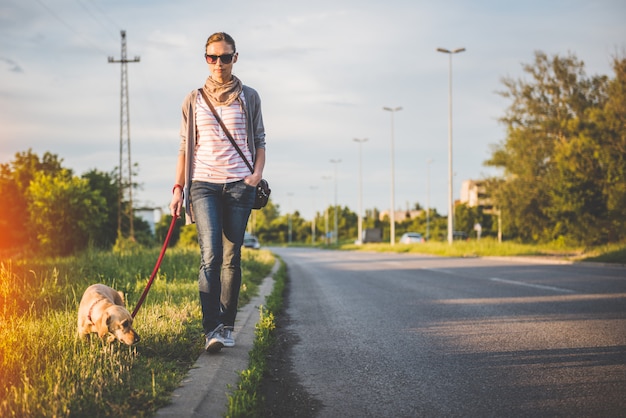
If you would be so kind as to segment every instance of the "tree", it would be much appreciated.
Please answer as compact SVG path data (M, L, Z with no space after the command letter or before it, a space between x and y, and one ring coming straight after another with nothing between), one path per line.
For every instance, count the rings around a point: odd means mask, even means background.
M608 93L608 99L604 107L591 115L591 119L599 126L599 131L602 132L601 141L598 153L605 175L605 179L603 191L606 196L607 206L607 224L609 241L616 241L620 238L626 237L626 58L613 58L613 68L616 78L610 81L607 89Z
M353 240L357 240L358 215L350 210L347 206L343 207L330 205L323 211L315 215L316 229L316 240L319 242L325 242L325 233L334 234L334 228L335 210L337 210L337 215L338 241ZM311 221L303 223L301 235L304 241L310 241L309 237L312 235ZM363 221L363 228L367 228L367 214Z
M607 76L586 77L584 64L571 54L564 58L557 56L550 58L542 52L536 52L534 64L523 66L524 71L531 76L531 81L507 79L502 80L507 89L499 94L512 102L501 121L507 126L507 140L493 148L492 157L484 164L504 168L504 181L491 183L499 185L493 194L496 207L503 210L509 231L525 240L552 240L561 237L577 242L594 243L605 241L616 218L611 218L609 207L609 178L618 178L607 173L606 149L619 153L619 121L612 132L598 120L607 118L608 104L616 101L611 118L612 122L623 120L625 108L619 99L610 99L611 90L621 91L618 83L610 82ZM614 172L623 172L623 158L612 165L618 168ZM621 77L616 64L617 81Z
M172 220L172 216L169 214L163 214L160 219L155 225L155 237L158 243L163 243L167 236ZM185 226L184 218L177 219L168 244L168 247L172 247L176 245L179 241L184 224ZM196 238L195 242L197 243L197 233L195 238ZM195 226L193 228L195 231Z
M98 230L94 235L94 244L99 247L106 248L110 248L114 245L117 238L118 186L115 175L102 172L95 169L93 169L81 175L83 179L87 180L89 186L92 191L98 191L105 201L108 209L102 216L104 216Z
M358 239L358 215L350 210L347 206L343 206L338 213L339 217L338 224L339 234L339 240L346 240L353 241Z
M474 227L478 223L481 227L481 234L483 237L491 234L495 235L498 231L492 231L493 222L492 217L484 214L484 209L480 206L470 207L465 204L460 204L455 207L455 230L467 233L469 237L476 235Z
M91 190L88 180L73 176L69 170L62 170L55 175L43 173L37 173L31 181L27 191L28 209L30 216L30 227L36 236L41 250L48 254L55 255L68 255L79 249L85 248L90 242L94 240L106 213L106 202L99 192Z
M56 155L46 152L41 160L30 148L27 152L15 153L15 159L9 163L0 164L0 196L3 196L4 207L0 214L0 250L13 250L24 249L35 244L36 240L29 234L28 219L28 205L26 197L27 190L33 178L38 174L44 174L55 175L62 170L61 161Z
M273 229L272 225L280 216L280 206L274 203L271 196L266 206L259 210L253 210L248 223L248 232L256 235L261 243L268 242L278 242L278 237L276 233Z
M3 196L4 203L4 207L0 214L0 245L0 250L17 249L27 247L29 240L26 228L27 222L27 203L23 193L19 190L18 185L13 176L13 172L8 164L2 164L0 167L0 196Z

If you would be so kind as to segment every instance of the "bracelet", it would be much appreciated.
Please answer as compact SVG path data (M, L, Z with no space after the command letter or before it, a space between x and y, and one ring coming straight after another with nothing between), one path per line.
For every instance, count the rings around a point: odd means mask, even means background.
M183 186L179 184L175 184L172 190L172 193L174 193L176 189L181 189L179 190L183 191Z

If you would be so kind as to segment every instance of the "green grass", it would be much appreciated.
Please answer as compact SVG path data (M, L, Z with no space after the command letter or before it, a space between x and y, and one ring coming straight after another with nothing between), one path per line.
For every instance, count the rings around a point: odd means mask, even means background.
M445 242L437 242L433 241L421 244L397 244L392 246L388 243L370 243L362 245L357 245L350 243L340 245L339 249L384 252L416 253L452 257L503 256L519 256L548 257L576 261L599 261L626 264L626 244L616 244L599 247L590 248L566 246L560 243L542 244L524 244L506 241L499 244L495 239L485 238L478 241L474 240L464 241L454 241L452 246Z
M167 404L172 391L177 387L202 350L201 314L198 301L197 280L199 257L197 250L177 249L168 250L156 279L135 320L134 327L142 338L140 344L130 347L117 343L107 344L95 337L86 343L76 340L76 315L79 301L85 288L94 283L105 283L126 293L127 305L130 312L144 289L159 252L155 250L136 250L128 254L95 252L88 252L78 257L50 259L0 260L0 416L25 416L58 417L89 416L98 417L115 416L151 416L158 408ZM243 278L240 305L245 304L257 291L258 286L274 265L274 257L267 251L243 250Z
M249 418L258 417L264 400L257 395L263 376L267 369L267 356L274 341L273 332L276 326L275 319L282 308L285 284L287 279L286 266L281 259L281 266L274 276L275 282L272 293L266 299L266 305L260 307L260 321L256 324L254 345L250 355L249 367L240 373L240 378L237 388L229 398L228 410L226 414L227 418Z
M626 246L608 245L597 249L588 253L584 260L584 261L597 262L622 264L626 265Z

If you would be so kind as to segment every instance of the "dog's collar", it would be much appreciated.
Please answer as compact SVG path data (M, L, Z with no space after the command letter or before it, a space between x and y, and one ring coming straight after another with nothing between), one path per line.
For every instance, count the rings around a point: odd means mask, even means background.
M96 300L90 307L87 318L92 324L94 323L91 317L92 311L95 306L99 303L106 300L106 298L103 298Z

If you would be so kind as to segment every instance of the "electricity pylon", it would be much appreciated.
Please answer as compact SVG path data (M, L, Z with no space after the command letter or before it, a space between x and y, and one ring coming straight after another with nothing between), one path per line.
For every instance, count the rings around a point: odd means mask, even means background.
M122 237L122 215L125 215L129 221L129 238L134 241L133 209L132 190L133 186L132 177L131 147L130 134L129 103L128 86L127 63L140 62L140 57L138 56L131 60L127 59L126 37L126 33L123 29L121 32L121 59L116 60L112 57L108 57L108 63L121 63L121 85L120 108L120 138L118 184L118 237ZM126 208L123 203L125 198L128 198Z

